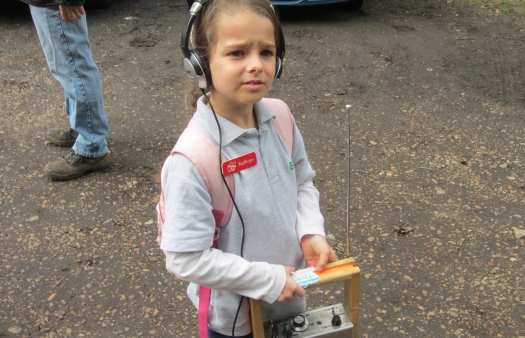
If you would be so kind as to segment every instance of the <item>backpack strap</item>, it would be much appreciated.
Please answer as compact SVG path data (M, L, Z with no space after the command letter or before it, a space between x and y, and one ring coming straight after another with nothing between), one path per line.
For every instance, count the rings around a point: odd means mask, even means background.
M193 162L201 175L211 196L212 210L216 223L217 228L223 226L229 221L233 207L233 202L222 179L220 168L220 163L218 162L219 154L219 149L210 139L203 134L192 129L186 128L180 137L172 151L171 154L180 153L184 155ZM231 190L233 195L235 195L234 183L233 176L226 176L226 180ZM221 162L227 159L221 154Z
M198 329L200 338L208 338L208 315L211 296L211 289L203 286L199 286L199 297L198 320Z
M220 230L219 228L225 225L230 219L233 207L233 202L222 179L218 161L219 151L217 146L207 137L203 134L188 128L186 128L179 138L170 154L181 153L193 162L200 173L211 196L212 210L216 226L214 240L214 245L219 236ZM157 241L160 246L162 236L162 227L164 223L164 211L165 210L163 189L156 207L157 213L157 218L158 234ZM233 195L235 195L234 181L233 176L227 176L226 180ZM223 155L222 162L226 159Z
M272 121L285 145L291 157L293 156L293 149L294 127L294 121L293 116L288 106L284 101L277 99L267 98L263 98L261 102L267 106L276 116Z

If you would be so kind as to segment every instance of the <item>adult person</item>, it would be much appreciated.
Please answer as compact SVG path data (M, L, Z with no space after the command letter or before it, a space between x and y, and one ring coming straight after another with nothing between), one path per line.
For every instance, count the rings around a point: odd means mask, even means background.
M49 163L45 166L45 175L53 180L68 180L77 178L87 173L105 169L110 165L110 159L106 139L109 130L104 105L99 71L93 59L88 36L88 31L84 7L84 0L21 0L29 4L32 17L51 73L59 82L64 89L65 101L65 110L68 117L70 126L64 130L60 128L53 128L47 131L46 138L54 146L73 147L65 153L60 160Z

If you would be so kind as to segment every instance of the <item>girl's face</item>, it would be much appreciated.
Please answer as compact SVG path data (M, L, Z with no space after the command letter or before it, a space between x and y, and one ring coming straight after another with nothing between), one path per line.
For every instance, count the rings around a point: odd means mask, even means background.
M213 46L208 60L213 83L211 90L211 99L214 106L230 107L234 106L241 107L250 105L261 100L271 87L275 75L276 61L276 46L274 28L271 21L267 18L250 12L243 12L230 17L222 17L218 22L216 40Z

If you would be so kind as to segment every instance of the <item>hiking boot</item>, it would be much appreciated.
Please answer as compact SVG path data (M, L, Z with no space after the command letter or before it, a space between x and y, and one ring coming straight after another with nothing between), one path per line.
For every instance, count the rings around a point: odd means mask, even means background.
M62 147L72 147L75 143L78 136L77 132L71 128L62 129L58 128L52 128L47 131L46 138L50 143Z
M49 179L63 181L77 178L87 173L102 170L108 167L110 163L109 152L97 158L90 158L79 155L72 148L62 156L62 160L48 163L45 168L45 174Z

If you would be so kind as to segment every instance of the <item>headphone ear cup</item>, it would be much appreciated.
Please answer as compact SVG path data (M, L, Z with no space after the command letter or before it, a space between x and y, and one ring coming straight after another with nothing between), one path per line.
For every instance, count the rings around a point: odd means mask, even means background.
M208 62L206 58L199 50L195 50L193 53L196 60L198 60L203 72L205 79L206 83L206 87L200 87L204 89L212 85L212 80Z
M192 50L189 57L183 60L185 70L190 79L201 89L206 89L211 83L211 78L207 61L203 56L198 50Z
M280 57L276 57L276 67L275 78L278 79L280 78L282 71L282 61Z

